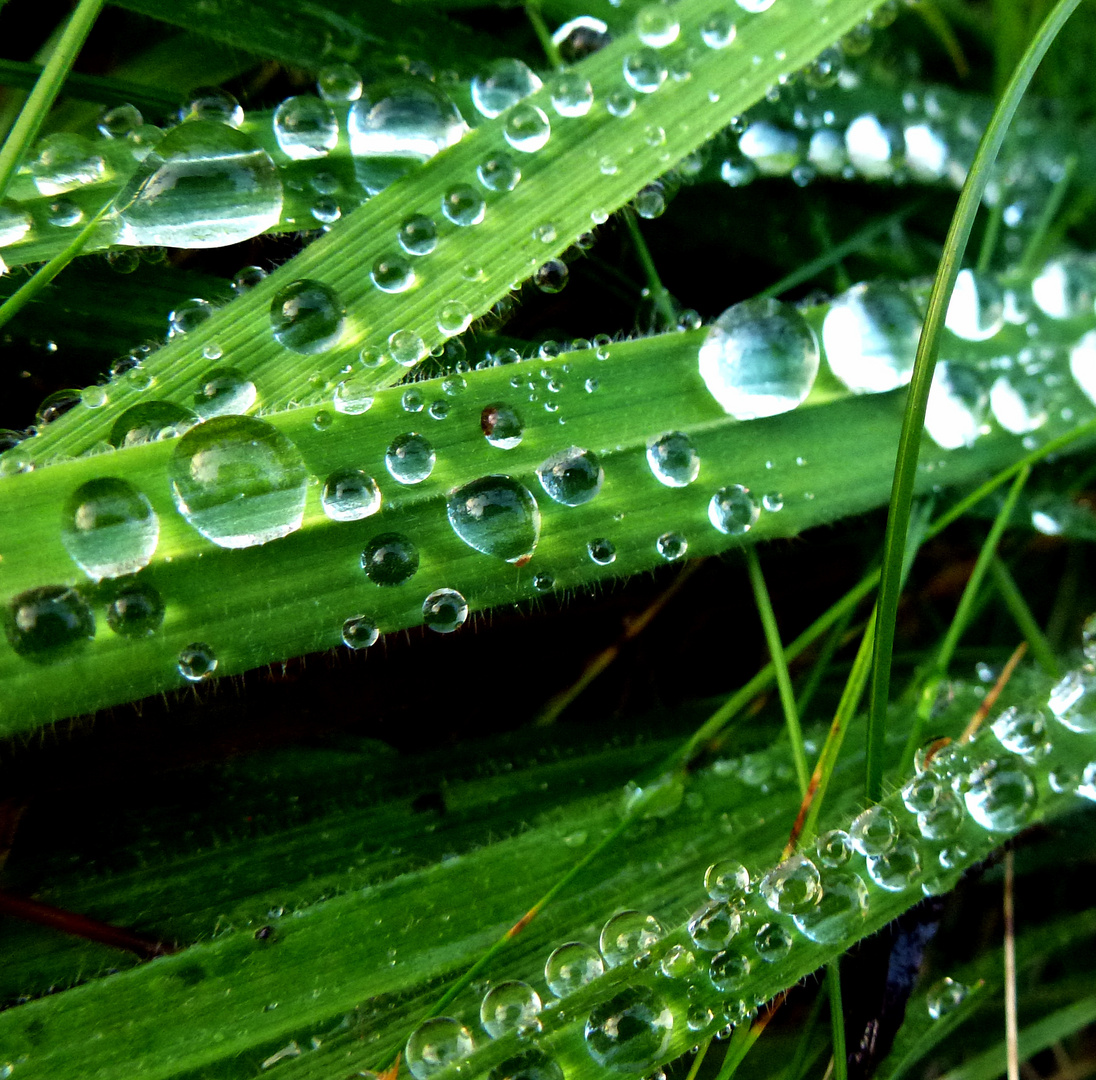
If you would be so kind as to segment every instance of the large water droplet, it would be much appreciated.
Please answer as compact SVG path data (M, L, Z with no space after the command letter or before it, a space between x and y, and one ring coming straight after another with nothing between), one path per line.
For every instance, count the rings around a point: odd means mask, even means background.
M390 444L385 455L385 464L391 476L400 484L409 485L421 483L429 477L435 465L436 457L432 444L424 437L418 433L411 432L398 435Z
M924 424L925 430L939 447L950 450L973 445L980 435L988 406L988 393L980 371L957 364L940 360L935 368L928 398Z
M1016 758L1004 760L992 759L978 766L969 776L964 798L968 812L981 827L992 832L1011 832L1021 828L1028 822L1037 800L1037 792L1033 781L1026 768Z
M722 993L729 993L742 987L746 981L752 966L749 958L743 953L733 950L728 950L714 955L709 964L709 977L713 986Z
M405 219L399 227L397 236L401 247L410 255L422 257L432 253L436 247L438 238L437 227L433 219L423 214L415 214Z
M69 655L95 636L95 622L91 609L77 591L69 586L54 585L37 587L19 594L10 600L5 610L5 629L9 642L16 653L34 662L49 663Z
M793 942L792 936L784 927L777 923L766 923L757 930L754 940L754 948L760 958L769 963L776 962L782 959L790 952Z
M490 1071L487 1080L564 1080L564 1072L557 1062L539 1050L528 1050L523 1053L507 1059Z
M1067 319L1092 317L1096 295L1096 262L1089 256L1077 253L1069 253L1048 262L1032 283L1032 296L1042 312L1053 319Z
M612 541L607 538L596 538L587 542L587 551L591 560L598 565L604 566L613 563L616 558L616 548Z
M181 434L198 422L197 414L171 402L161 401L139 403L125 410L113 424L109 438L110 443L117 448L128 447L175 437Z
M206 419L217 416L246 413L257 401L257 392L254 382L232 366L210 370L200 381L194 395L194 408L199 417Z
M419 553L417 548L404 534L389 532L376 536L366 544L361 556L361 565L368 578L379 586L397 586L407 581L417 572L419 564Z
M364 614L345 619L341 629L341 637L344 644L354 650L368 649L380 639L380 632L374 620Z
M75 490L66 502L60 539L70 556L93 581L134 573L148 565L156 549L159 535L159 520L147 497L127 481L117 478L100 478L86 482Z
M158 591L150 583L128 580L118 583L115 589L110 590L111 599L106 610L107 624L113 632L125 637L148 637L161 627L165 610L165 605Z
M911 376L921 329L921 316L913 300L897 283L882 281L855 285L834 301L823 322L822 341L831 371L852 393L872 393L887 392L907 384Z
M300 454L291 441L269 423L249 416L221 416L197 425L176 443L169 470L176 507L191 526L213 543L226 548L242 548L264 544L295 531L302 523L308 475Z
M273 159L246 134L221 123L200 120L183 123L171 130L147 157L115 199L122 225L116 240L120 244L190 248L217 247L240 242L257 235L279 223L283 196L281 180Z
M524 153L533 153L539 151L548 143L551 135L551 124L543 110L531 104L522 104L514 107L504 121L503 134L508 144L514 149Z
M902 837L898 839L890 849L883 853L868 855L866 859L866 869L873 882L885 890L893 892L901 891L913 884L921 870L920 855L917 847L910 839Z
M481 185L493 192L512 191L520 181L521 175L520 169L510 156L500 152L481 162L477 167L477 176Z
M0 206L0 248L13 244L22 239L31 228L33 223L29 215L24 211L11 206Z
M541 88L542 83L538 76L522 61L511 58L503 58L493 62L487 70L474 76L471 82L471 96L474 107L485 117L493 119Z
M605 473L596 454L575 445L548 458L536 470L542 486L551 499L563 505L573 507L590 501L600 492Z
M1004 300L1002 291L995 281L988 276L969 269L962 269L959 274L947 309L945 326L963 340L984 341L994 336L1004 326Z
M661 3L649 3L638 10L635 20L635 30L640 41L646 46L656 49L665 48L678 39L680 29L678 20L673 9Z
M814 864L804 856L796 854L788 858L767 873L761 880L758 887L759 894L773 911L793 916L803 914L820 901L821 891L820 875Z
M662 86L667 76L667 66L655 49L645 46L628 55L624 60L622 69L625 80L633 90L643 94L654 93Z
M466 621L469 611L468 605L463 595L455 589L443 588L430 593L423 602L422 609L424 625L437 633L446 634L454 632Z
M480 1017L483 1028L492 1039L500 1038L512 1031L521 1032L534 1029L542 1006L541 999L533 987L524 982L515 980L497 983L483 997L480 1008Z
M852 845L849 835L842 830L831 830L818 836L815 841L815 848L817 860L823 867L832 869L841 867L848 863L852 852Z
M808 911L794 917L795 925L809 940L820 943L834 943L854 938L867 913L868 907L868 888L857 875L848 871L836 870L827 870L821 876L821 900Z
M778 300L747 300L729 308L711 325L699 353L699 371L710 392L727 413L741 420L771 416L794 409L809 393L819 367L819 349L814 333L797 309Z
M1096 677L1091 672L1080 670L1067 673L1052 689L1049 696L1048 705L1055 718L1068 729L1083 734L1096 732Z
M471 1034L457 1020L447 1017L435 1017L420 1024L407 1040L404 1057L408 1068L416 1080L428 1080L436 1073L470 1055L475 1048Z
M698 478L700 467L700 456L689 436L681 432L671 432L651 441L647 448L647 460L652 473L659 482L669 487L679 488L689 485Z
M965 815L962 802L950 790L942 789L937 799L931 807L917 812L916 817L918 829L922 836L933 841L947 840L956 836L963 822Z
M760 509L754 500L748 488L736 484L719 489L709 501L708 514L711 524L719 531L732 536L742 535L749 531L757 521L760 515Z
M886 807L878 805L864 811L853 820L848 832L849 838L855 849L866 856L884 854L894 846L899 836L899 824L893 813Z
M585 116L593 106L594 94L590 81L579 72L570 71L554 76L550 86L550 94L553 107L558 115L569 118Z
M641 1074L650 1068L668 1049L674 1022L673 1014L660 996L647 987L637 986L627 988L594 1009L586 1022L584 1032L587 1049L597 1063L618 1072Z
M447 512L450 524L458 537L475 550L515 563L525 563L534 551L539 538L541 518L535 498L525 486L507 476L492 475L475 480L453 491L447 500Z
M600 934L599 946L607 968L617 967L631 960L639 954L648 950L664 936L665 930L654 917L634 910L627 910L611 917L604 926Z
M1032 759L1042 757L1050 750L1047 716L1042 709L1020 706L1013 706L1004 710L996 720L990 725L994 735L1007 751Z
M897 154L897 143L899 136L881 123L875 115L865 114L858 117L851 122L845 132L845 143L850 163L863 176L869 179L882 179L893 175Z
M563 998L579 990L604 973L604 964L599 952L589 945L579 942L568 942L558 947L550 955L545 966L545 980L552 993L559 998Z
M703 951L715 952L723 949L738 932L741 925L741 914L722 901L712 901L695 913L686 926L695 946Z
M455 225L466 227L477 225L484 220L486 209L485 200L471 184L457 184L446 191L441 200L441 209L444 216Z
M363 471L347 467L335 471L329 475L324 484L321 495L321 504L326 515L332 520L342 522L361 520L377 512L381 505L381 493L375 480Z
M270 316L273 335L280 344L295 352L308 355L320 353L331 349L337 342L344 324L345 309L337 294L330 286L316 280L298 279L281 288L271 302Z
M60 132L45 137L38 145L38 154L31 162L30 169L35 186L42 196L54 196L94 184L103 179L106 172L106 163L91 141L83 136L72 133Z
M275 110L273 121L273 130L279 146L284 153L293 160L307 160L326 156L338 143L338 124L333 109L324 101L312 95L301 95L287 98Z
M417 165L459 141L469 129L454 104L440 88L425 79L403 78L371 87L352 105L348 116L347 127L357 178L370 194L375 194Z
M739 138L738 143L739 150L756 168L762 176L785 176L792 173L803 157L799 136L795 132L786 130L768 121L757 121L749 125Z

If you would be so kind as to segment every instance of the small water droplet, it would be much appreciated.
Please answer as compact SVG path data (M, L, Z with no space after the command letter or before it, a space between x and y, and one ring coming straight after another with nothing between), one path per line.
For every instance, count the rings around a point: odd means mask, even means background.
M457 536L474 550L515 563L524 564L532 555L539 540L541 517L535 498L526 487L508 476L492 475L478 479L451 492L447 501L447 513L450 524Z
M194 642L181 649L177 658L177 670L185 679L191 682L198 682L210 678L218 667L218 659L211 647L204 643Z
M334 103L344 103L358 100L362 92L362 81L356 70L347 64L336 64L321 69L317 78L317 89L323 100Z
M471 96L473 104L480 114L490 119L495 118L541 88L543 82L523 61L511 58L502 58L491 63L487 70L474 76L471 82Z
M381 493L374 479L361 470L348 467L333 471L325 481L321 495L321 504L326 515L332 520L341 522L354 521L370 516L378 511L381 505Z
M735 484L720 489L711 498L708 509L709 520L716 529L726 534L736 536L749 532L760 516L760 509L754 501L748 488Z
M273 130L280 149L292 160L309 160L326 156L338 143L338 125L334 111L328 103L312 95L291 96L282 101L275 111L273 119Z
M681 488L693 483L699 475L700 467L700 457L693 442L687 434L680 432L670 432L653 440L648 444L646 455L651 472L658 481L668 487Z
M809 910L794 917L795 924L802 934L810 940L819 943L835 943L847 940L855 936L868 911L868 890L864 882L856 875L848 871L826 869L821 876L821 896L819 902Z
M555 76L550 85L550 94L553 107L557 114L563 117L570 118L585 116L591 109L594 99L594 94L590 81L581 73L574 71L568 71Z
M789 952L793 943L791 935L782 925L771 923L766 923L759 928L754 937L754 948L758 955L763 961L771 963L783 959Z
M361 565L368 578L375 584L381 586L397 586L409 580L417 571L419 564L419 553L417 547L401 533L389 532L376 535L365 547L361 556Z
M1015 758L1007 759L991 759L976 767L967 779L967 789L963 796L968 812L978 825L990 832L1011 832L1022 828L1028 821L1037 801L1037 789L1025 766Z
M926 1003L928 1014L933 1020L937 1020L958 1008L966 998L969 992L967 987L949 977L945 977L933 985L926 994Z
M511 1032L520 1032L530 1029L536 1021L542 1007L541 999L533 987L524 982L514 980L501 982L492 987L483 997L480 1007L480 1017L483 1028L492 1039L500 1038Z
M512 191L521 180L521 172L519 167L509 155L500 152L481 162L477 169L477 176L482 186L493 192Z
M475 1048L471 1034L457 1020L447 1017L435 1017L420 1024L407 1040L404 1057L408 1068L415 1080L428 1080L436 1073L470 1055Z
M604 963L598 952L588 944L577 942L568 942L556 948L548 958L545 967L545 980L551 992L558 998L564 998L584 987L604 973Z
M165 611L164 603L158 591L148 583L131 580L119 581L116 588L109 593L111 599L107 607L106 616L108 625L113 632L125 637L147 637L155 633L161 626Z
M445 634L454 632L466 621L469 611L467 602L461 593L449 588L442 588L431 593L423 600L422 611L424 624L430 629L438 633Z
M686 555L688 547L687 539L679 532L668 532L659 536L656 542L656 549L661 557L667 561L676 561L682 559Z
M545 492L556 502L566 506L574 507L592 500L600 492L604 478L604 473L596 454L575 445L546 459L537 469L537 475Z
M358 650L368 648L375 644L379 639L380 635L378 627L372 619L364 615L349 617L343 624L341 631L341 637L344 644L352 650Z
M95 620L90 607L75 589L62 585L48 585L30 589L12 598L5 608L5 629L9 642L16 653L36 663L50 663L70 655L95 636Z
M612 564L616 558L616 547L608 538L595 538L587 542L587 551L590 558L594 563L604 566Z
M893 848L899 837L899 824L893 813L887 808L881 805L876 805L864 811L853 820L848 832L850 841L855 849L866 856L885 854Z
M294 352L309 355L327 351L335 345L342 331L345 317L345 308L333 289L319 281L301 279L290 283L279 290L271 302L270 316L273 335L280 344Z
M656 50L648 46L644 46L627 56L623 62L622 72L626 81L632 89L639 93L647 94L656 92L665 81L668 73L665 63Z
M475 188L468 184L458 184L446 191L441 200L441 209L444 216L455 225L465 227L477 225L484 220L486 209L485 201Z
M419 484L430 476L436 461L436 455L430 442L419 433L409 432L397 436L390 444L385 455L385 464L391 476L398 482L405 485Z
M710 952L716 952L725 948L730 941L739 931L741 924L741 915L723 901L713 900L698 911L690 918L687 927L690 937L697 948Z
M332 399L333 408L341 414L354 416L361 415L368 411L374 404L374 389L364 380L351 377L338 383L335 388Z
M509 145L514 149L524 153L533 153L543 148L549 141L551 134L551 124L543 110L531 104L522 104L514 107L507 116L503 126L503 135Z
M481 413L481 428L488 443L493 446L505 450L513 449L521 443L524 430L524 424L518 412L507 404L499 403L486 406Z

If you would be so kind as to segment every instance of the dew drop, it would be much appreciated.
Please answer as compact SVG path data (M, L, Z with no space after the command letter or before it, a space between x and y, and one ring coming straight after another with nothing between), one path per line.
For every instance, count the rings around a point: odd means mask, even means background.
M189 123L196 120L213 122L237 129L243 122L245 117L244 112L237 99L230 93L218 87L201 87L192 91L190 100L185 107L179 110L179 120Z
M730 307L710 326L699 353L699 371L711 394L727 413L741 420L771 416L794 409L809 393L818 371L819 353L817 340L803 316L794 308L777 300L748 300Z
M1067 319L1091 317L1096 297L1096 264L1087 256L1077 253L1069 253L1048 262L1032 282L1032 296L1039 309L1047 316L1054 319Z
M221 123L198 119L173 128L147 156L113 201L122 223L116 242L124 245L190 248L220 247L249 239L276 225L281 217L283 194L280 176L272 158L246 134Z
M938 1020L957 1009L966 998L969 992L967 987L949 977L945 977L930 988L926 996L926 1004L928 1013L931 1019Z
M404 1057L408 1068L416 1080L427 1080L439 1071L455 1064L473 1052L474 1044L471 1034L457 1020L447 1017L435 1017L420 1024L407 1040Z
M97 129L104 138L113 139L124 139L145 122L139 109L131 104L122 104L109 109L104 109L97 123Z
M477 225L484 220L486 209L485 201L475 188L467 184L458 184L447 191L443 196L441 202L442 213L449 221L458 226L465 227Z
M661 49L670 45L678 39L680 29L678 19L671 8L661 3L650 3L639 9L635 19L635 30L640 41L646 46L656 49Z
M964 340L975 341L984 341L996 335L1004 325L1004 300L1002 290L991 277L966 268L960 271L947 309L945 324L948 330Z
M59 132L45 137L39 142L37 156L30 162L30 171L35 187L42 196L55 196L80 188L92 185L103 179L107 171L106 162L89 139L73 133Z
M628 55L623 62L623 75L629 86L638 93L648 94L656 92L663 84L667 76L667 67L657 51L649 46L645 46ZM624 114L617 112L618 116Z
M271 302L270 315L273 336L280 344L294 352L309 355L329 351L337 342L344 325L345 309L336 292L327 285L315 280L299 279L288 284L278 291Z
M1013 706L1004 710L990 726L994 735L1006 750L1029 759L1035 759L1045 756L1051 749L1048 737L1048 725L1047 718L1043 711L1031 707Z
M687 434L680 432L670 432L651 441L647 446L646 457L652 473L659 482L668 487L677 488L686 487L698 478L700 467L700 457L693 442Z
M119 582L117 589L111 592L111 599L106 611L107 624L113 632L124 637L138 638L151 636L161 627L165 611L164 603L158 591L148 583L129 580L123 583Z
M368 578L378 586L397 586L409 580L417 571L419 564L419 553L417 547L404 535L393 531L375 536L365 547L361 556L361 565Z
M370 277L376 287L387 293L400 293L409 289L415 284L416 276L410 262L402 256L390 254L375 260L371 271Z
M1068 673L1053 686L1048 699L1048 707L1059 723L1070 730L1082 734L1096 733L1096 677L1091 672L1081 670Z
M545 966L545 980L551 992L558 998L564 998L581 989L603 974L605 969L602 958L594 948L582 942L570 942L559 946L549 956Z
M956 363L939 361L934 371L927 404L924 424L925 430L939 447L950 450L973 445L980 436L988 405L988 391L979 372Z
M818 903L821 895L821 885L819 872L813 863L803 855L792 855L767 873L761 880L758 887L759 894L773 911L788 915L801 915Z
M523 421L517 411L507 404L500 403L486 406L481 413L481 428L488 443L493 446L505 450L513 449L521 443L524 431Z
M716 529L726 534L736 536L749 532L760 516L760 509L754 501L748 488L736 484L719 489L711 498L708 509L709 520Z
M757 930L754 939L754 948L758 955L763 961L771 963L781 960L790 952L793 942L791 935L783 926L773 923L766 923Z
M341 629L341 639L346 646L354 651L369 648L379 640L380 635L379 630L374 620L365 615L356 615L345 620Z
M732 44L736 37L737 29L730 11L725 10L714 13L701 24L701 36L705 45L716 50L725 48Z
M156 549L159 536L159 520L147 497L126 480L109 477L90 480L76 489L66 502L61 533L62 543L71 558L94 581L135 573L149 564Z
M521 180L521 172L519 167L508 154L500 153L482 161L477 168L477 176L482 186L488 190L495 192L512 191Z
M175 437L181 434L198 422L196 413L170 402L152 401L132 406L119 415L110 432L109 441L116 448L128 447Z
M550 93L552 105L556 113L562 117L571 118L585 116L593 106L594 94L590 81L577 71L568 71L555 76L550 85Z
M587 542L587 552L591 560L598 565L604 566L612 564L616 558L616 547L608 538L596 538Z
M656 549L661 557L667 561L676 561L685 557L688 547L687 539L679 532L668 532L659 536L656 542Z
M500 1038L511 1032L521 1032L533 1029L542 1007L541 999L535 990L527 983L515 980L501 982L492 987L483 997L480 1008L480 1017L483 1028L492 1039Z
M713 986L720 992L729 993L742 987L746 981L751 969L751 962L746 955L734 950L722 951L713 956L709 964L709 977Z
M503 559L508 562L524 564L532 555L539 540L541 517L535 498L525 486L507 476L493 475L481 478L454 490L447 500L447 513L450 524L457 536L474 550Z
M546 459L536 470L543 489L553 501L566 506L574 507L590 501L600 492L604 478L604 472L596 454L575 445Z
M893 813L883 805L876 805L864 811L853 820L848 833L850 842L857 851L866 856L885 854L893 848L899 837L899 825Z
M203 642L194 642L181 649L178 655L176 666L178 671L187 681L194 682L202 681L211 677L218 667L218 659L212 648Z
M321 69L317 79L317 88L320 95L324 100L333 103L346 103L358 100L363 92L362 80L354 68L346 64L336 64Z
M451 300L446 302L439 308L436 323L439 332L449 338L463 333L472 322L472 314L467 305L459 300Z
M430 476L436 461L436 454L430 442L420 434L409 432L397 436L390 444L385 455L385 464L391 476L400 484L413 485L423 482Z
M774 0L737 0L738 6L749 13L756 14L766 11L773 6Z
M471 82L471 96L473 104L480 114L490 119L495 118L541 88L542 83L538 76L522 61L511 58L503 58L493 62L485 72L475 75Z
M918 849L912 841L904 837L899 839L884 853L866 855L866 866L868 874L875 884L887 891L898 892L912 885L921 872L920 855Z
M607 969L617 967L631 960L637 955L648 950L664 936L665 930L654 917L634 910L626 910L608 919L601 932L598 944Z
M257 401L257 391L254 383L234 367L212 369L200 380L194 395L194 411L203 420L217 416L246 413Z
M856 874L842 870L825 870L821 876L821 897L818 903L809 910L794 917L794 922L801 933L811 941L826 944L836 943L858 936L857 932L866 917L868 908L868 888Z
M368 411L374 404L374 388L363 379L352 377L339 382L336 386L332 398L332 404L335 410L341 414L354 416L361 415Z
M421 336L409 329L402 329L394 332L388 337L389 354L392 360L404 367L412 367L427 355L426 345Z
M549 141L551 134L551 124L543 110L531 104L516 105L508 115L503 126L503 134L506 141L512 148L524 153L534 153L543 148Z
M713 900L694 914L687 923L688 932L695 946L703 951L714 952L723 949L738 932L741 925L741 917L739 913L724 902Z
M242 548L260 545L285 536L301 527L308 475L298 449L276 427L264 421L244 416L224 416L213 418L189 430L175 445L169 471L176 507L191 526L216 545L227 548Z
M725 902L742 895L748 890L750 883L750 874L743 865L733 860L721 860L708 867L704 877L704 886L709 896L714 900Z
M454 632L466 621L469 611L468 605L462 594L450 588L442 588L430 593L423 602L422 609L424 625L437 633L446 634Z
M61 584L32 588L12 598L5 609L5 629L9 642L16 653L36 663L50 663L70 655L95 636L95 620L90 607L75 589Z
M1026 768L1016 758L1008 759L992 759L978 766L968 777L964 799L968 812L978 825L989 832L1012 832L1026 825L1036 804L1037 796L1035 785Z
M564 1080L564 1072L557 1062L539 1050L528 1050L523 1053L507 1059L493 1069L488 1074L488 1080Z
M308 160L324 157L337 146L339 133L335 113L329 104L312 95L301 95L287 98L276 108L273 119L273 130L280 149L292 160Z
M534 283L539 290L547 294L556 294L562 291L566 285L569 277L569 271L567 266L561 259L551 259L539 267L533 277Z
M585 1023L584 1034L587 1050L597 1063L616 1072L642 1074L666 1053L670 1042L674 1020L673 1014L661 997L648 987L635 986L627 988L593 1009Z
M332 472L324 483L321 495L321 506L329 519L340 522L356 521L372 515L380 509L382 498L377 482L362 470L347 467Z

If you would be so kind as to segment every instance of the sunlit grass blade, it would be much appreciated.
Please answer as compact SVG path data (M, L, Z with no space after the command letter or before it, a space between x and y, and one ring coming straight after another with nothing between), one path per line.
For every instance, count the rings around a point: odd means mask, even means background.
M872 676L866 792L869 799L877 801L883 792L882 745L889 699L890 669L900 590L901 567L927 403L948 305L989 176L989 171L1036 67L1081 0L1059 0L1039 29L1012 76L984 134L956 206L946 241L944 254L935 277L915 361L899 443L886 533L884 559L878 606L879 613Z

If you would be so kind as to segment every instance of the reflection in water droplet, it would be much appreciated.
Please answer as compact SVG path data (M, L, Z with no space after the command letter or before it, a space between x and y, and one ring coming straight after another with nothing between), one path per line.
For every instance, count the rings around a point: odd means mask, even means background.
M280 176L272 158L246 134L221 123L199 120L175 126L148 155L114 200L122 225L115 242L128 245L191 248L219 247L249 239L276 225L281 215L283 194Z
M462 594L455 590L447 588L442 588L429 594L423 602L422 611L424 624L430 629L442 634L455 632L466 620L469 612L468 605Z
M1032 282L1031 291L1036 304L1043 313L1054 319L1066 319L1091 317L1096 296L1096 264L1090 256L1078 253L1069 253L1048 262Z
M508 144L514 149L524 153L534 153L543 148L549 141L551 134L551 124L543 110L531 104L522 104L513 108L504 121L503 134Z
M558 1063L539 1050L529 1050L507 1059L490 1071L487 1080L564 1080L564 1072Z
M302 458L293 443L269 423L247 416L224 416L211 419L191 429L176 443L169 470L176 507L191 526L216 545L228 548L254 547L285 536L301 527L308 476Z
M148 637L161 627L165 610L165 605L158 591L146 582L128 580L123 583L118 581L116 589L111 591L111 599L106 611L107 624L113 632L125 637Z
M257 401L257 391L254 383L234 367L212 369L200 380L194 395L194 408L199 417L206 419L216 416L246 413Z
M564 998L585 986L604 973L604 963L598 952L588 944L577 942L570 942L561 945L552 952L545 965L545 980L552 993L558 998Z
M574 507L592 500L600 491L605 476L596 454L575 445L548 458L537 469L537 475L546 493L556 502L566 506Z
M593 1009L585 1023L584 1034L587 1050L598 1064L618 1072L641 1074L665 1054L671 1038L674 1020L672 1011L653 990L642 985L627 988Z
M1007 759L992 759L980 765L970 774L964 799L968 812L978 825L990 832L1011 832L1022 828L1028 821L1037 801L1037 790L1027 768L1015 758Z
M558 115L568 118L585 116L591 109L594 99L594 94L590 81L581 73L574 71L568 71L555 76L550 85L550 90L552 105Z
M683 558L687 554L688 544L687 539L679 532L667 532L658 537L655 547L660 556L667 561L676 561Z
M868 855L866 859L867 872L875 884L888 891L898 892L912 885L921 872L920 853L912 841L904 837L899 839L885 853Z
M284 153L293 160L306 160L324 157L338 145L338 124L334 112L329 104L311 95L301 95L287 98L276 108L273 119L273 130L279 146Z
M864 811L853 820L848 833L850 841L855 849L865 855L876 855L885 853L893 847L899 836L899 825L893 813L887 808L881 805L876 805Z
M442 197L441 208L443 215L456 226L467 227L477 225L484 220L486 208L485 201L475 188L467 184L458 184L448 190Z
M929 394L924 423L925 430L939 447L950 450L973 445L980 435L988 406L988 392L980 372L955 363L940 360L935 368Z
M533 1029L542 1007L541 999L535 990L527 983L515 980L497 983L484 995L480 1007L480 1017L483 1028L492 1039L500 1038L513 1031L520 1032Z
M1051 690L1047 706L1060 724L1072 731L1083 734L1096 732L1096 678L1091 671L1079 670L1067 673Z
M117 448L133 446L174 437L184 432L198 422L197 414L174 403L153 401L132 406L123 412L114 423L108 441Z
M754 501L748 488L735 484L720 489L711 498L708 509L709 520L716 529L726 534L736 536L749 532L760 516L760 509Z
M385 454L385 464L391 476L401 484L410 485L421 483L430 476L436 461L436 455L431 444L425 437L413 432L398 435L390 444Z
M437 227L432 218L422 214L415 214L405 219L398 228L397 237L400 245L409 255L421 257L433 253L438 243Z
M497 192L513 190L521 180L521 170L509 155L500 152L481 162L477 168L477 176L482 186L491 191Z
M134 573L148 565L156 549L159 535L159 520L147 497L127 481L117 478L99 478L87 482L76 489L66 502L61 531L62 544L72 559L94 581Z
M347 467L335 471L329 475L324 484L321 495L321 504L326 515L332 520L341 522L354 521L370 516L378 511L381 505L381 493L375 480L363 471Z
M803 855L792 855L767 873L761 880L758 887L759 894L773 911L788 915L804 914L819 901L821 894L820 874L814 864Z
M95 636L95 621L90 607L75 589L61 585L35 587L12 598L5 609L5 629L9 643L18 655L39 663L49 663L69 655Z
M1000 715L990 726L995 736L1006 750L1029 759L1035 759L1043 756L1050 751L1047 714L1043 710L1032 707L1012 706L1003 711Z
M376 287L387 293L401 293L412 287L416 279L415 273L409 261L404 256L389 254L375 261L371 270L370 277Z
M733 860L721 860L708 867L704 879L704 887L713 900L728 901L745 893L750 886L750 874L743 865Z
M493 62L486 71L474 76L471 82L471 96L473 104L479 113L491 120L541 88L543 82L523 61L511 58L502 58Z
M986 275L968 269L960 270L947 310L945 324L948 330L965 340L984 341L994 336L1004 326L1004 300L1002 291L995 281Z
M791 949L793 942L791 934L781 925L772 923L766 923L757 930L754 940L754 948L760 958L768 963L776 962L784 958Z
M419 564L419 553L417 547L405 536L399 533L389 532L374 537L365 547L361 556L361 565L368 578L378 586L397 586L409 580L417 571Z
M933 1020L937 1020L958 1008L966 998L969 991L967 987L949 977L945 977L933 985L926 994L926 1003L928 1014Z
M665 930L654 917L634 910L627 910L611 917L603 927L599 940L599 946L607 968L617 967L631 960L637 955L648 950L664 936Z
M741 925L741 915L724 901L712 900L692 916L687 925L688 932L695 946L703 951L715 952L723 949L738 932Z
M351 377L338 383L333 393L332 402L334 409L341 414L354 416L361 415L368 411L374 404L374 388L364 379Z
M639 93L647 94L656 92L664 83L667 76L667 67L657 51L649 47L645 46L628 55L623 62L623 75L630 87Z
M345 314L345 308L335 291L322 282L303 279L292 282L280 289L271 302L270 316L273 335L280 344L294 352L311 355L327 351L335 345L342 331Z
M646 455L652 473L659 482L669 487L679 488L687 486L698 478L700 467L700 458L695 446L689 436L681 432L671 432L651 441L648 445Z
M475 550L512 562L524 564L534 552L539 538L541 517L535 498L525 486L507 476L491 475L471 482L453 491L447 500L447 513L450 524L457 536Z
M362 92L362 80L354 68L347 64L336 64L321 69L317 78L317 88L323 100L334 103L344 103L358 100Z
M797 927L809 940L820 943L834 943L852 939L865 918L868 910L868 890L863 881L855 874L844 870L825 870L821 877L821 898L816 906L793 918Z
M458 1062L473 1052L474 1044L471 1034L457 1020L447 1017L435 1017L420 1024L407 1040L404 1057L408 1068L416 1080L427 1080L441 1070Z
M709 977L713 986L721 992L729 993L743 986L751 970L751 961L746 955L735 950L729 950L712 956L709 966Z
M341 637L344 644L354 650L369 648L379 640L380 634L376 623L366 615L359 615L346 619L341 630Z
M195 642L186 646L179 652L176 665L179 674L191 682L197 682L207 679L212 676L218 666L218 659L211 647L204 643Z

